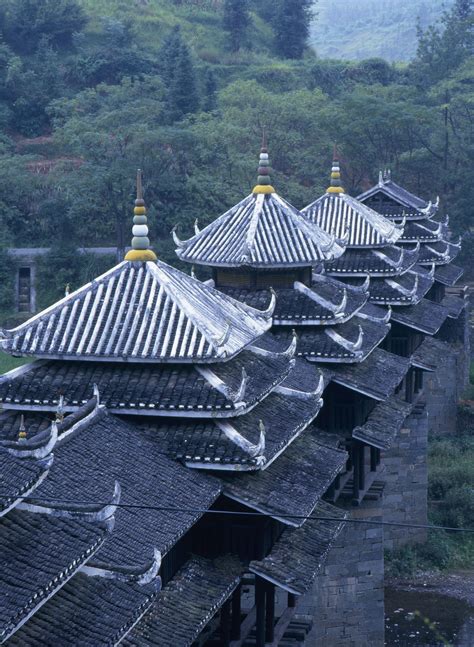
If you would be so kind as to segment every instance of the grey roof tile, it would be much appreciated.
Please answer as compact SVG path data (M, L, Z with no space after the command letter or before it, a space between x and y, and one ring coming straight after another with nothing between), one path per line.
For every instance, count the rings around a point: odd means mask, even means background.
M362 425L355 428L352 433L352 437L367 444L382 450L386 450L390 448L397 434L400 430L406 418L412 410L413 405L405 402L396 396L392 396L385 401L377 404L368 417L367 421Z
M271 311L261 312L233 300L205 284L161 262L134 263L125 261L108 272L12 330L4 331L0 344L5 351L13 354L58 359L83 359L93 361L182 362L222 361L235 355L271 327Z
M343 253L344 247L329 234L312 226L295 208L275 193L265 195L251 194L242 201L187 241L181 241L176 251L180 259L189 262L211 266L232 267L287 267L315 265L322 260L337 257Z
M309 519L300 529L286 529L267 557L260 561L253 561L250 565L251 572L272 582L294 594L301 595L308 592L317 574L322 567L332 544L344 525L345 514L342 510L324 502L318 502L313 514L314 517L328 517L336 520L332 521Z
M328 233L334 232L336 237L343 238L347 231L349 232L348 248L371 247L381 247L395 243L401 236L403 232L403 226L394 223L349 195L345 193L333 194L327 193L303 209L302 213L312 222Z
M165 587L151 609L123 641L124 647L172 647L190 647L198 637L204 628L231 595L240 583L243 567L238 560L228 557L211 560L196 556L191 558Z
M381 349L377 347L363 363L351 365L336 365L330 366L333 374L332 381L364 394L377 400L383 400L392 395L404 378L410 367L410 359L398 356Z
M10 639L9 644L17 646L46 647L72 645L83 647L97 647L115 645L127 634L154 602L156 596L155 585L151 584L141 586L135 583L125 582L98 577L91 577L78 573L57 593Z
M91 524L70 519L63 519L47 515L14 510L3 518L0 527L0 542L2 549L0 556L0 568L2 583L2 602L0 606L0 640L4 639L23 622L57 590L98 550L105 538L105 530Z
M296 440L262 473L231 474L220 476L223 483L223 492L226 496L263 513L281 520L283 523L298 527L304 524L304 519L290 518L294 516L304 517L311 514L317 503L328 489L334 479L345 465L348 457L347 452L328 446L309 428Z

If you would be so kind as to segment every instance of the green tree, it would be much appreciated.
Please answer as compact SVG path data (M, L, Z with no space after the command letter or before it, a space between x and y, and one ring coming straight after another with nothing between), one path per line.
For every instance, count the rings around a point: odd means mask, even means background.
M174 72L174 76L170 88L170 106L172 118L177 121L187 114L196 112L199 107L199 97L197 87L197 79L189 48L183 43L181 47Z
M461 65L466 59L474 54L474 5L473 0L457 0L451 10L444 13L439 25L430 26L425 32L419 30L417 56L412 66L413 77L420 87L426 88L448 77L450 73Z
M308 39L313 4L312 0L279 0L277 7L274 24L275 26L275 45L277 54L285 58L296 59L302 58Z
M239 50L242 46L246 44L248 28L250 24L249 5L249 0L224 0L223 28L229 33L229 44L231 51L235 52Z
M205 98L203 108L207 113L215 109L217 105L217 83L215 75L212 70L212 68L207 68L205 75Z
M72 42L73 34L82 30L87 22L87 18L80 4L75 0L7 0L5 9L3 29L6 42L16 51L20 53L32 53L36 50L41 40L46 37L54 47L69 47Z

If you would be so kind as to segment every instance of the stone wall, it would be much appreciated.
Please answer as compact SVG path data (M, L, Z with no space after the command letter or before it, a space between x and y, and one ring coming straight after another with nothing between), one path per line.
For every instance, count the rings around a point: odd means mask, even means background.
M383 500L384 520L400 523L406 523L427 524L427 484L428 480L427 461L429 416L424 402L420 401L414 407L413 411L406 419L391 448L383 454L383 459L385 487ZM384 541L386 550L396 548L404 544L422 542L426 540L426 529L410 529L385 526L384 533Z
M424 384L425 395L429 417L429 435L435 435L454 434L456 430L456 419L457 405L460 394L459 381L458 354L451 344L446 343L446 351L443 364L435 372L429 373L425 373Z
M298 605L298 612L310 615L314 618L313 627L305 643L309 647L382 647L384 643L384 576L383 527L379 525L355 524L348 523L332 548L321 573L315 581L312 593L306 596ZM375 502L364 502L359 508L349 508L350 515L357 519L381 519L382 509L379 501Z

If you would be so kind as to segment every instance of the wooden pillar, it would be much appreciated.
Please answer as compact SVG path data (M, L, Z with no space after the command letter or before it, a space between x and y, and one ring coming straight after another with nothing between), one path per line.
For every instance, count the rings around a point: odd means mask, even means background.
M377 448L373 447L370 447L370 464L371 472L376 472L378 463L377 456Z
M358 501L359 497L360 487L360 451L359 452L360 447L358 442L354 441L352 449L352 456L354 468L353 477L353 496L354 502Z
M241 636L241 586L240 584L233 594L232 599L232 608L231 631L231 640L239 640Z
M267 583L266 594L266 622L265 639L266 643L274 641L275 611L275 587L272 583Z
M365 450L366 446L361 443L359 447L359 459L360 463L359 476L359 485L361 491L365 490Z
M222 643L223 647L229 647L231 634L231 617L230 613L231 609L231 601L227 600L224 604L221 610L221 631Z
M348 445L347 444L346 448L348 452L348 458L346 466L346 470L349 472L353 469L354 461L353 453L354 449L354 444L352 443Z
M288 593L288 607L290 608L294 608L296 605L296 595L291 593Z
M255 585L255 595L256 617L256 647L264 647L265 643L265 603L266 599L265 590L265 583L260 577L256 576Z

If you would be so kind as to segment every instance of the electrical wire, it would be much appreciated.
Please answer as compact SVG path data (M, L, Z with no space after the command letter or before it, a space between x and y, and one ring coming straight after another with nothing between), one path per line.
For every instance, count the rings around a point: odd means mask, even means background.
M45 499L30 497L15 497L15 500L21 500L25 502L44 506L69 504L101 508L110 505L122 509L150 510L164 512L199 515L210 514L233 516L264 517L263 513L255 512L220 510L166 506L161 506L149 504L137 504L102 502L80 501L73 499ZM372 525L398 527L410 529L440 530L450 532L474 533L474 528L464 528L427 524L420 524L384 521L376 519L359 519L325 516L281 514L275 512L274 516L281 519L309 521L314 520L365 525ZM0 495L0 499L9 499L13 498ZM269 512L267 516L273 516Z

